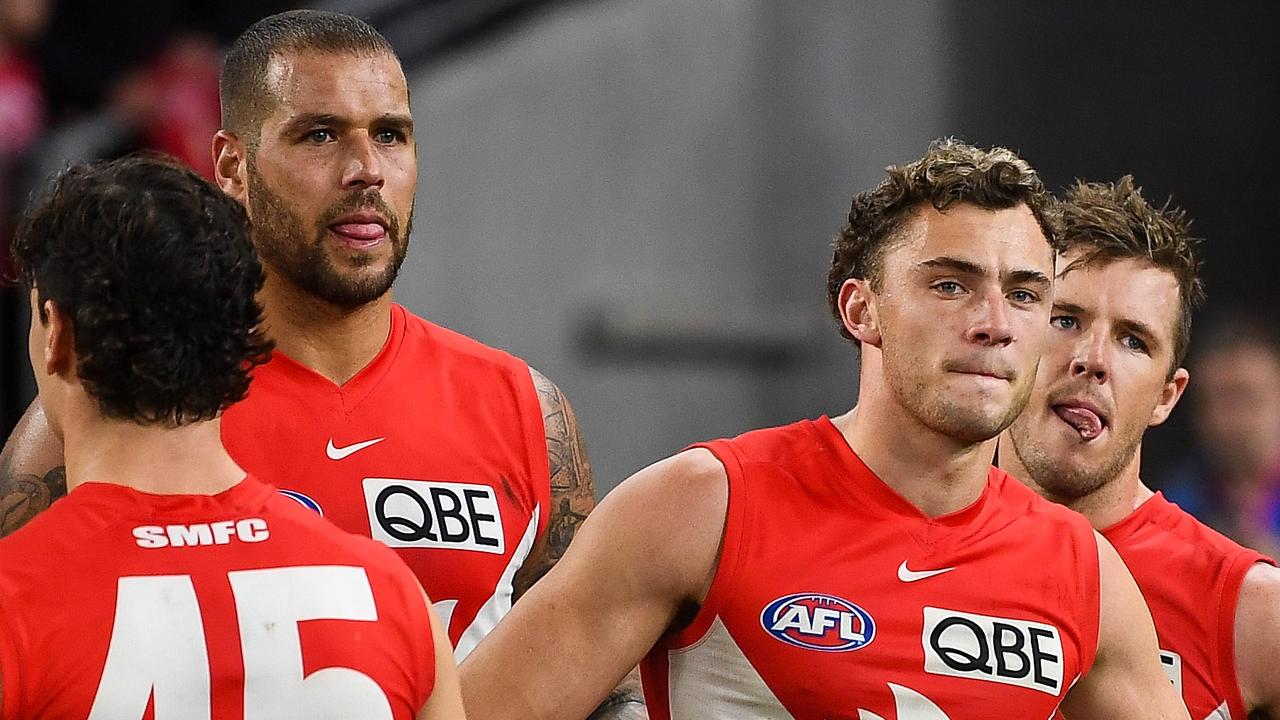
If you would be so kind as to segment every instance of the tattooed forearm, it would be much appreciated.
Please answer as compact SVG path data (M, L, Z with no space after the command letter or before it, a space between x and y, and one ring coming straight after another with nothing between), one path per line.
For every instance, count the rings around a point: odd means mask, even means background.
M6 536L24 525L39 512L49 507L53 501L67 494L65 467L59 466L41 476L11 473L7 467L0 469L0 536Z

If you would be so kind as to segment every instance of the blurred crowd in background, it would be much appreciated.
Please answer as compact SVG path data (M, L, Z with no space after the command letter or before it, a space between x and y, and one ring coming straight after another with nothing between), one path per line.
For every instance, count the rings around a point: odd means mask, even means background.
M1276 319L1235 313L1203 318L1194 336L1189 363L1192 380L1183 412L1191 416L1196 445L1165 477L1151 479L1174 502L1203 521L1243 543L1273 557L1280 555L1280 340L1275 332Z
M293 5L275 0L262 2L142 0L0 0L0 270L6 278L14 275L8 248L16 218L26 198L43 178L72 159L112 157L141 147L165 151L211 176L210 139L219 124L218 79L222 48L253 20ZM1212 293L1208 311L1198 318L1188 362L1193 382L1177 413L1187 429L1177 457L1155 465L1159 474L1145 479L1194 515L1238 540L1272 556L1280 556L1280 336L1274 316L1213 303ZM0 437L5 437L30 398L25 388L25 356L22 332L26 301L12 285L0 288L0 335L4 349L0 362ZM1001 141L987 133L976 141ZM1202 209L1187 207L1193 217Z
M113 156L146 147L172 154L211 178L210 137L219 125L218 79L222 48L252 20L288 6L282 2L244 3L221 1L124 0L106 3L83 0L0 0L0 233L8 262L7 242L19 204L45 175L60 168L68 158Z

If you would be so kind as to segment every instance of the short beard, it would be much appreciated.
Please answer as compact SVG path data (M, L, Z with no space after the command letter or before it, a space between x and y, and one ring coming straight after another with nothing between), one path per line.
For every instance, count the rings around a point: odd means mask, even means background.
M1116 479L1127 466L1141 442L1141 434L1134 440L1126 443L1100 466L1083 468L1050 456L1042 443L1029 432L1020 431L1021 425L1014 425L1009 434L1014 451L1030 476L1025 479L1035 484L1048 498L1061 503L1071 504L1091 495Z
M355 191L328 209L318 221L313 238L309 242L306 236L306 223L291 210L280 195L274 192L258 172L255 161L250 157L247 167L250 211L254 244L264 265L289 283L316 298L345 310L352 310L381 298L391 289L407 253L407 238L412 228L412 207L403 234L398 219L376 190ZM381 272L371 277L346 278L327 255L324 244L329 223L343 215L363 208L375 208L388 220L387 234L392 246L392 259Z

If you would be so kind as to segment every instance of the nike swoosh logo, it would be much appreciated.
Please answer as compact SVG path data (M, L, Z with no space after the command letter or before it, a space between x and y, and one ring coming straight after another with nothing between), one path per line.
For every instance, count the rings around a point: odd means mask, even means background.
M355 453L378 443L385 439L383 436L369 440L356 443L343 447L338 447L334 445L332 438L329 439L326 449L326 454L328 458L335 461L343 459Z
M900 581L908 583L918 581L948 572L956 568L951 567L933 570L919 571L912 571L907 566L907 561L904 560L897 570L897 576Z

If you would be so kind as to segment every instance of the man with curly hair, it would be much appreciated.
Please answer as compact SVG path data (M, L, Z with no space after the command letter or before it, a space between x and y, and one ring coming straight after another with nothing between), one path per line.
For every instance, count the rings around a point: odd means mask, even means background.
M1000 465L1045 497L1082 513L1113 545L1132 572L1150 608L1160 644L1163 667L1195 720L1280 718L1280 677L1274 670L1275 651L1280 647L1280 573L1271 560L1216 533L1146 486L1140 476L1142 440L1147 429L1165 422L1191 380L1183 364L1190 340L1192 312L1203 299L1196 246L1181 208L1149 205L1129 175L1113 183L1078 183L1068 189L1061 204L1062 251L1048 341L1028 406L1001 438Z
M937 720L1050 717L1060 705L1072 717L1187 718L1161 671L1152 624L1136 587L1116 554L1079 515L1044 500L990 464L996 438L1027 403L1048 325L1054 260L1047 196L1036 173L1014 153L946 140L909 165L891 168L881 185L854 197L847 224L838 236L827 291L840 331L860 347L859 401L849 413L701 444L639 472L605 498L564 558L462 665L463 694L473 718L581 718L616 678L641 657L649 714L655 718L831 718Z
M261 329L262 312L254 297L265 279L250 240L244 207L186 168L155 158L133 157L112 162L71 167L30 211L17 232L15 254L32 306L29 352L50 430L63 441L69 495L0 544L0 718L141 718L152 709L156 717L356 718L442 720L463 717L451 647L413 575L390 550L366 538L345 534L243 471L221 444L220 415L249 390L249 370L265 361L272 348Z
M224 441L238 463L345 530L375 537L403 557L433 598L460 659L466 656L523 593L556 562L595 502L594 479L573 411L556 385L518 358L420 318L394 302L391 289L408 249L419 161L407 80L392 45L374 27L348 14L299 9L266 17L245 30L228 50L221 78L222 126L213 139L217 183L248 208L267 280L260 295L275 353L256 373L247 399L228 410L223 427ZM60 449L46 430L37 400L0 453L0 536L20 525L63 493ZM615 717L640 717L638 686L614 694Z

